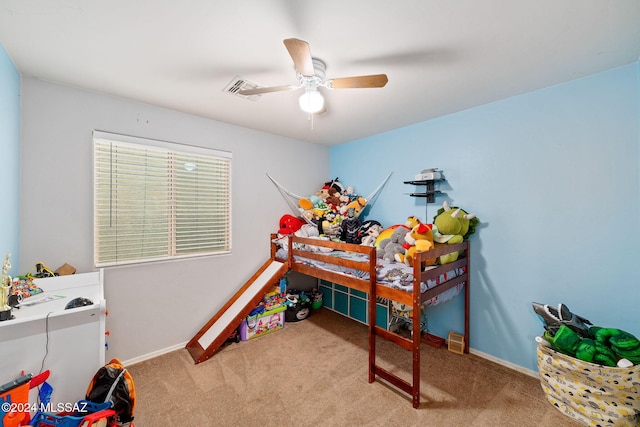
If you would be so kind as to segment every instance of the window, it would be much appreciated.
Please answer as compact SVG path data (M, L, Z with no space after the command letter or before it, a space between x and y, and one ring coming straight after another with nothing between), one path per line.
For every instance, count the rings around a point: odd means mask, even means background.
M94 131L94 257L96 266L106 266L193 256L227 253L231 250L230 228L231 208L231 157L230 153Z

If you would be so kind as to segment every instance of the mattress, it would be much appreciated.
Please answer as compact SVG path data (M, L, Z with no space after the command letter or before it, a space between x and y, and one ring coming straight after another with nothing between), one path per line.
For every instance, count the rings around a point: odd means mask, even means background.
M413 267L397 262L391 262L378 258L376 262L376 283L410 293L413 293ZM358 278L365 281L370 279L368 271L364 271L299 256L294 256L293 261L297 263L301 263L312 267ZM449 270L435 278L420 283L421 293L425 291L465 273L465 269L461 267ZM346 260L369 263L369 259L367 255L359 253L336 250L328 252L324 251L323 255ZM463 284L459 284L425 302L425 305L435 305L447 301L457 295L463 289ZM287 258L287 250L281 247L275 255L280 258ZM437 266L428 266L425 270L433 269Z

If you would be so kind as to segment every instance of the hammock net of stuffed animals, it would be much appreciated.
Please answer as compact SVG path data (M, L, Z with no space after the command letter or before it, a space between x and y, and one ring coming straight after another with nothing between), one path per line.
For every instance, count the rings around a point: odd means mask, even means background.
M363 197L356 194L349 194L339 181L338 178L326 183L323 188L332 187L338 190L342 197L340 203L337 205L328 206L326 203L317 209L329 213L344 214L340 211L345 209L350 203L354 203L360 199L360 203L364 200L365 205L360 205L360 209L356 210L355 215L357 216L361 214L365 207L373 205L377 199L377 197L384 186L391 176L390 172L368 197ZM271 176L267 174L268 178L273 182L282 195L294 214L301 217L309 224L314 224L314 218L310 215L305 215L305 209L301 207L301 201L305 201L309 200L309 196L302 196L292 193L279 183Z

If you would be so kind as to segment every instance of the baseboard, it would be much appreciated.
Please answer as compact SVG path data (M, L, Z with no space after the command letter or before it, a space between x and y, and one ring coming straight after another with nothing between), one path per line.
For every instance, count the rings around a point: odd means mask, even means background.
M184 343L180 343L173 346L162 349L149 353L127 360L123 361L124 366L130 366L162 355L170 352L185 348L188 342L186 340Z
M477 350L470 349L470 353L482 358L493 362L511 369L525 374L537 378L539 378L538 372L532 370L512 363Z
M535 378L539 377L538 372L534 371L512 363L488 354L471 348L470 353L482 358L522 373ZM173 346L162 349L131 359L122 362L126 366L130 366L162 355L174 351L185 348L188 342L186 340L184 343L180 343Z

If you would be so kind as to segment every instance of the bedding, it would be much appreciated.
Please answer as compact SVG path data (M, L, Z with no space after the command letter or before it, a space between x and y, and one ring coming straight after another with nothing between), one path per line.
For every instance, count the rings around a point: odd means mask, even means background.
M413 267L397 262L391 262L378 257L376 264L376 283L406 292L413 293L414 276ZM293 261L299 263L323 270L331 271L350 276L366 281L370 281L369 272L333 263L309 258L302 256L293 256ZM314 252L319 252L332 258L365 263L370 260L366 254L341 250L324 250L320 246L295 244L294 248ZM440 274L435 278L420 282L420 289L421 293L465 273L467 269L463 266L451 269ZM458 285L428 299L424 304L430 306L445 302L458 295L463 287L463 283ZM288 255L286 246L281 246L275 255L285 260ZM429 266L424 270L431 270L438 266Z

